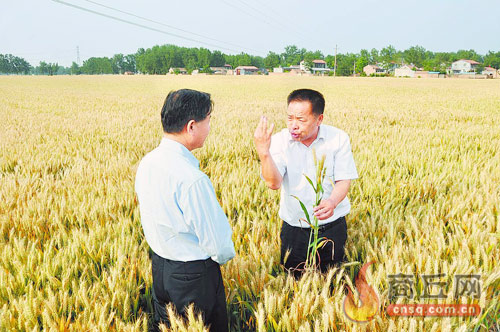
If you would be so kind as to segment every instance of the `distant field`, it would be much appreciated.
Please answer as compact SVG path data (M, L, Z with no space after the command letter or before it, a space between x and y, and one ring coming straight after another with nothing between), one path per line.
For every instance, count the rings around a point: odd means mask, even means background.
M0 77L0 331L56 330L61 331L146 331L151 319L151 271L148 247L143 236L134 189L135 172L140 159L161 141L160 108L169 90L187 87L211 93L215 102L211 133L205 146L195 152L203 171L209 175L232 226L237 256L223 268L231 327L235 331L444 331L487 330L500 320L500 124L500 80L283 77L146 76L85 76L77 77ZM311 274L297 282L284 274L279 264L279 193L268 190L259 178L259 162L253 146L253 133L261 114L266 114L279 130L285 127L286 96L293 89L306 86L320 90L327 100L325 122L348 132L360 178L354 182L349 195L353 208L348 217L347 253L350 264L327 275ZM461 303L478 303L483 310L478 318L389 318L388 275L399 273L418 275L445 273L447 299L439 303L453 303L454 274L481 274L481 299L463 298ZM352 280L363 263L372 260L377 262L369 268L368 281L378 292L382 306L375 319L365 324L350 322L342 311L346 280ZM438 303L438 300L422 300L420 282L414 299L402 303ZM200 323L190 318L191 331L197 331ZM175 330L186 330L181 321Z

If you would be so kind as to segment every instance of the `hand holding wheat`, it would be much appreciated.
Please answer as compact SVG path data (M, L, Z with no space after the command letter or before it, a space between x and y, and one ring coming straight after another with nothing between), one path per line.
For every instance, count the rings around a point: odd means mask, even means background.
M334 210L336 206L334 200L330 199L322 199L319 205L313 207L314 216L318 218L318 220L324 220L329 218L334 214Z

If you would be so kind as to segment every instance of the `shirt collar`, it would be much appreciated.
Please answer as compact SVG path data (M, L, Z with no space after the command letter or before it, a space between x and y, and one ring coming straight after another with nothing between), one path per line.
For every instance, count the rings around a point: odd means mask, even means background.
M322 125L320 125L319 128L317 137L313 142L314 144L317 140L318 141L321 139L325 140L326 138L326 132ZM292 144L292 142L301 143L294 140L293 139L289 131L288 134L288 139Z
M166 149L175 153L177 153L186 158L189 163L198 168L199 168L199 162L195 156L182 144L169 138L163 137L161 142L159 146L163 149Z

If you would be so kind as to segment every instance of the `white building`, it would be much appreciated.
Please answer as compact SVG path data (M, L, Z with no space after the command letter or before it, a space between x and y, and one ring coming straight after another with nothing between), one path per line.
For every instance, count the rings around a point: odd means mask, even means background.
M411 67L407 65L404 65L400 67L395 69L394 76L397 77L415 77L415 72Z
M451 73L454 74L466 74L475 72L476 67L481 63L471 60L462 59L452 63L451 69Z
M306 72L311 72L314 74L318 73L321 74L327 73L331 70L327 66L327 65L326 61L318 59L319 60L313 60L312 62L312 66L310 70L305 66L305 62L304 60L300 62L300 66L299 67L301 71Z

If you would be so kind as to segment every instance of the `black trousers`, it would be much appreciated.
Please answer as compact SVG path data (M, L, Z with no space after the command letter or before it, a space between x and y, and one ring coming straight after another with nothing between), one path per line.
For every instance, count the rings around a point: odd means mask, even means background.
M173 303L178 313L185 315L186 307L193 303L196 309L202 313L206 325L210 325L210 331L228 331L228 323L225 293L219 264L210 259L185 262L174 261L163 258L153 252L152 261L153 289L153 300L154 314L153 331L159 331L158 323L164 323L169 326L168 317L165 308L166 304Z
M303 272L305 263L307 256L307 251L311 229L307 228L294 227L283 221L280 237L281 239L281 262L287 270L293 273L296 278L300 277ZM316 261L320 263L319 265L322 272L326 272L331 267L341 262L345 261L345 251L344 247L347 239L347 227L345 217L342 217L332 222L320 227L318 234L318 238L324 237L333 241L333 245L330 241L318 251L319 256ZM290 253L286 261L284 261L286 253L289 249Z

